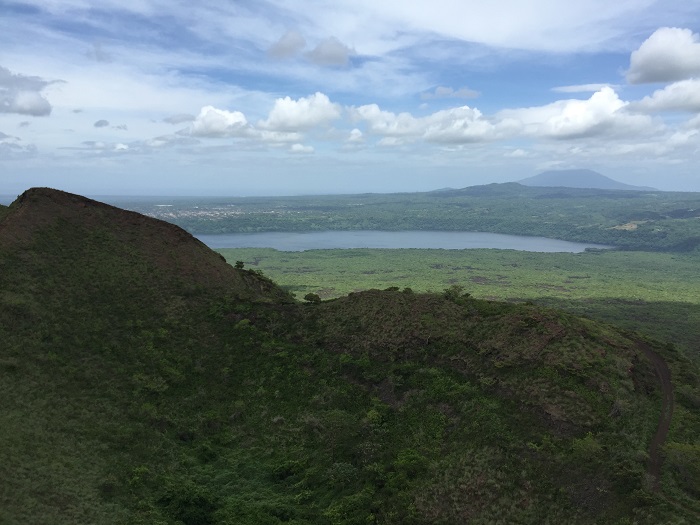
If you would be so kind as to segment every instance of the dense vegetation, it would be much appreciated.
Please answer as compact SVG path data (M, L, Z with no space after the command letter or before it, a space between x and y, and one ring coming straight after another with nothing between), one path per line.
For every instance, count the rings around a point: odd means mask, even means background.
M530 301L617 324L678 345L700 361L700 257L696 254L620 251L594 251L582 253L540 253L509 250L463 250L385 249L314 250L302 252L284 252L271 249L218 249L231 264L240 259L250 267L261 271L301 299L306 293L315 293L324 299L339 297L351 292L373 288L409 287L418 292L439 291L454 285L461 285L476 298L510 301Z
M700 515L699 370L672 346L539 306L474 299L457 286L430 295L395 289L355 293L330 301L297 303L255 270L232 266L175 227L60 192L32 189L11 207L0 228L0 523L346 524L359 523L696 523ZM665 382L664 362L671 368L675 405ZM669 433L655 445L659 422L670 421Z
M514 182L424 193L352 195L268 198L186 199L159 200L159 206L144 202L123 202L123 206L172 222L194 233L228 233L274 231L368 230L432 230L473 231L542 236L567 240L612 245L622 249L653 251L688 252L700 247L700 193L686 193L526 187Z

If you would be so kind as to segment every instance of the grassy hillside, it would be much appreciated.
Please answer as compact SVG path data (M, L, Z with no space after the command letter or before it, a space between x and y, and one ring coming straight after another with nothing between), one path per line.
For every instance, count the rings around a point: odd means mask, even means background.
M456 287L437 294L371 290L320 303L296 304L259 273L232 267L177 228L75 196L49 190L31 190L14 204L0 227L0 523L334 524L349 523L697 523L700 470L696 437L700 431L698 371L671 347L551 309L472 299Z

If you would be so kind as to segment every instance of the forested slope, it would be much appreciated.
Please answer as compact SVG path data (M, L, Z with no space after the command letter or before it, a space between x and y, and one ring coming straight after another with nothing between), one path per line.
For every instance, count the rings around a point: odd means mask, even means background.
M0 224L0 523L263 523L624 523L697 522L698 436L698 371L670 346L553 310L472 299L455 287L438 294L370 290L327 302L298 304L257 272L233 267L175 227L71 195L44 189L24 193ZM651 446L662 417L663 390L651 352L669 366L675 394L673 419L662 447ZM651 459L664 457L658 491Z

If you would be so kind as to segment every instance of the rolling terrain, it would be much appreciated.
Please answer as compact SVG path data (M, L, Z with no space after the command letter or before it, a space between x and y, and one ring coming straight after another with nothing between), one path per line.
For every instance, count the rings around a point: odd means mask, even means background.
M47 189L31 189L0 215L0 522L17 523L249 524L462 523L696 523L700 515L699 370L674 345L542 306L475 299L457 285L438 293L416 293L408 289L365 290L327 301L298 302L258 271L230 265L179 227L75 195Z

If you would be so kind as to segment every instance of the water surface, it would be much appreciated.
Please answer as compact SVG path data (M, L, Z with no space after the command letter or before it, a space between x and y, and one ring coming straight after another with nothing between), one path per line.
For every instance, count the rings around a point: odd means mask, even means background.
M376 231L323 231L321 232L270 232L243 234L195 235L211 248L272 248L282 251L302 251L320 249L379 248L399 249L404 248L445 249L471 249L482 248L507 249L536 252L562 252L579 253L588 248L606 249L611 247L597 244L579 243L541 237L522 236L479 232L428 231L404 231L398 232Z

